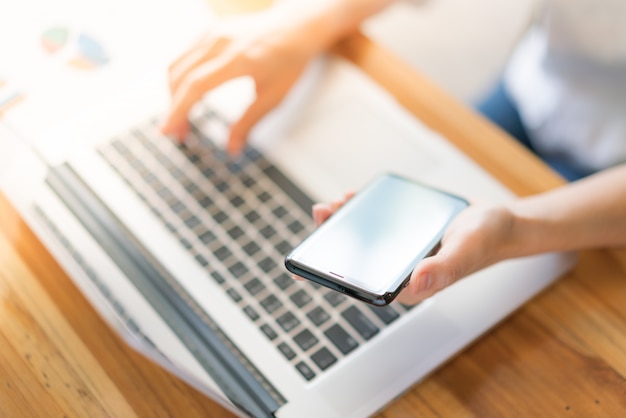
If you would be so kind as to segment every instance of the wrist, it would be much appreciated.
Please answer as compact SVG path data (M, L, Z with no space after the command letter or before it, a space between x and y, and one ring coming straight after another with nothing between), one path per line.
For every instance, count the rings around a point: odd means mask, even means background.
M289 22L289 31L292 39L303 54L315 55L326 51L341 39L358 29L363 21L380 11L395 0L308 0L306 1L287 1L277 8L277 13L281 15L282 22Z
M510 243L507 249L509 253L509 257L518 257L531 255L561 249L565 244L557 242L563 236L558 231L558 225L548 217L540 216L533 210L527 206L525 200L521 199L512 203L508 208L511 214L512 223Z

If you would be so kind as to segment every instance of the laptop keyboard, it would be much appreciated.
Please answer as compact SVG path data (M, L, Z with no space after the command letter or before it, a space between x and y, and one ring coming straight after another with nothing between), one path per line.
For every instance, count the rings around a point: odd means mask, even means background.
M283 257L315 228L309 213L312 201L295 187L276 167L254 148L249 147L237 161L231 160L208 136L212 131L225 129L224 123L209 109L194 118L192 132L183 145L177 145L160 133L155 120L148 121L100 146L99 153L149 207L154 214L228 296L301 374L307 380L311 380L336 364L344 357L379 334L382 329L396 320L410 308L396 303L385 307L376 307L361 303L311 282L294 280L283 266Z

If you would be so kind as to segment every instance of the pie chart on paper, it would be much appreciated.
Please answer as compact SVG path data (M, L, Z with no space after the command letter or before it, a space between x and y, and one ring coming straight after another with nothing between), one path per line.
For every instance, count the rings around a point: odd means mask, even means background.
M106 65L110 60L107 52L104 46L94 37L84 32L80 32L73 34L67 27L53 27L44 31L41 36L41 44L44 50L49 53L54 55L64 53L68 54L67 64L71 67L81 70L89 71L97 69Z
M42 46L47 52L51 53L55 53L59 51L65 46L68 41L69 36L69 32L66 28L58 27L46 30L42 35L41 40Z

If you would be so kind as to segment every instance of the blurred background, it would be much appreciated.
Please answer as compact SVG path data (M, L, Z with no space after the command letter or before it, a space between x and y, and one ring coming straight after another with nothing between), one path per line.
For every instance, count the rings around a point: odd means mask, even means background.
M538 0L405 0L399 2L366 23L364 32L400 56L417 69L429 77L454 96L470 105L478 100L498 78L513 47L528 26Z
M365 33L397 54L417 69L432 79L455 97L471 105L484 95L498 78L513 47L531 21L534 9L543 0L397 0L395 4L366 22L364 29ZM205 0L217 15L230 15L261 10L281 0Z

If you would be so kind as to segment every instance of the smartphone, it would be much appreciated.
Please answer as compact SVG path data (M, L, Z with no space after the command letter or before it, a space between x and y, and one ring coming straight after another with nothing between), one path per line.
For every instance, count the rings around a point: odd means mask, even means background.
M360 300L380 306L390 303L408 283L412 271L420 260L432 254L437 247L448 225L469 204L465 199L395 174L387 173L376 178L346 203L285 257L285 266L292 273Z

